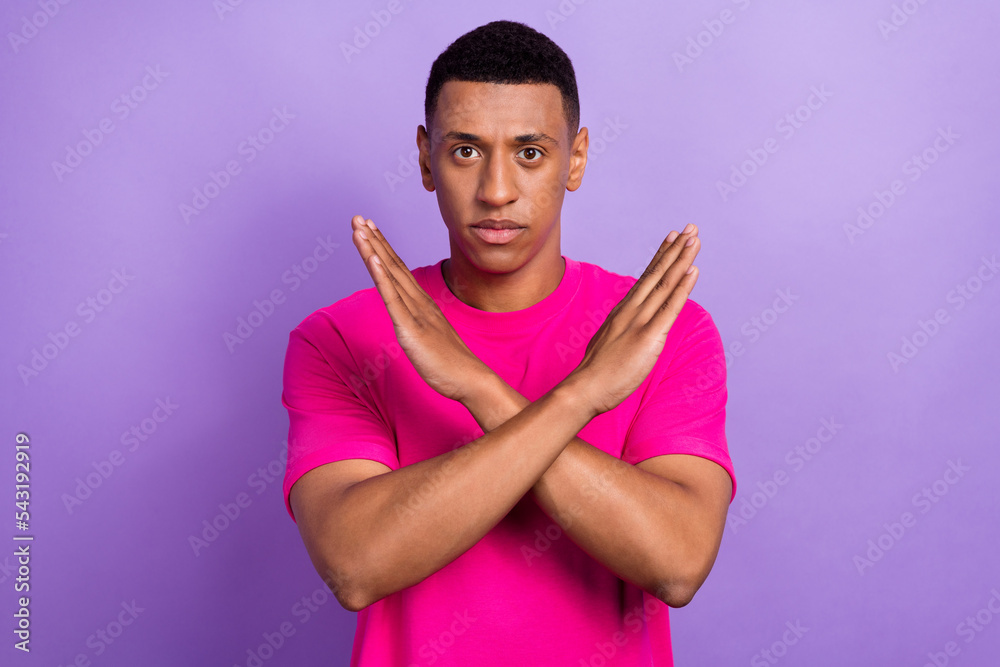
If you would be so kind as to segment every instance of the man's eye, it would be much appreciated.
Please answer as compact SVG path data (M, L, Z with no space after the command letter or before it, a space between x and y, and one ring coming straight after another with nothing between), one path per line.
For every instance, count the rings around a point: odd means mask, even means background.
M470 158L475 156L470 154L467 152L478 153L478 151L473 147L469 146L459 146L454 152L459 154L462 158Z
M529 153L524 158L530 161L539 161L541 157L541 153L538 149L531 147L526 147L528 148L522 149L521 153Z

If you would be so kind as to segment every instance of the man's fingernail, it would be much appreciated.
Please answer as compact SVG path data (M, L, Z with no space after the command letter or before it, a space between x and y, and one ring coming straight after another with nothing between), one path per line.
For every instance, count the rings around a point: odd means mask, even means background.
M675 231L671 231L668 235L666 239L668 243L672 243L677 237L679 234Z
M694 226L692 223L688 223L685 227L683 231L683 233L688 233L694 230Z

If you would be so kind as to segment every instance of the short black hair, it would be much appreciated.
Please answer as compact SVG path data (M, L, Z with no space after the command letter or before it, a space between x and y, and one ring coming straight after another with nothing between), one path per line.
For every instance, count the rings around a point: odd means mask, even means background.
M460 81L505 84L552 84L559 87L571 142L579 129L580 115L578 91L574 69L567 54L547 36L520 22L497 20L476 28L455 40L434 62L431 68L425 92L425 127L429 133L441 89L447 81Z

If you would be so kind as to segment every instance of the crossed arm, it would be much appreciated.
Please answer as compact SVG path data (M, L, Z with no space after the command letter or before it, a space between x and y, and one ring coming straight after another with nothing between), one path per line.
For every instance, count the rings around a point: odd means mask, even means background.
M534 500L577 545L612 571L676 608L688 603L709 574L717 555L733 486L727 472L718 464L694 455L667 455L652 457L633 466L574 436L531 489ZM485 431L520 413L530 402L501 380L492 393L483 395L489 410L473 404L471 412Z
M579 547L622 577L676 608L688 603L708 575L718 551L731 492L731 479L722 467L701 457L681 455L655 456L632 467L575 436L593 417L623 401L648 374L697 275L685 272L697 251L697 230L668 236L647 270L593 338L578 369L537 401L528 401L475 358L419 286L377 229L367 228L359 215L354 221L355 241L396 324L398 340L422 377L441 394L462 402L484 430L484 436L458 449L394 471L375 461L352 459L322 466L305 474L292 488L290 501L310 557L345 608L356 611L389 594L422 581L475 545L527 492Z

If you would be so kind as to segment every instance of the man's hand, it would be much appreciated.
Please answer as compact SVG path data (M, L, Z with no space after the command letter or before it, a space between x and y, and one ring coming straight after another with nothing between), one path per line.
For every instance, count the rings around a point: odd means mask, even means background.
M433 389L444 396L464 403L480 381L492 379L493 372L471 352L431 297L420 287L409 270L396 254L372 221L357 215L352 218L353 240L367 267L392 319L397 339L416 370Z
M645 271L621 301L614 307L587 346L583 360L567 379L586 395L595 415L611 410L627 398L648 376L663 348L669 331L686 301L697 279L698 271L692 264L700 246L697 227L690 223L681 234L673 230L665 239Z

